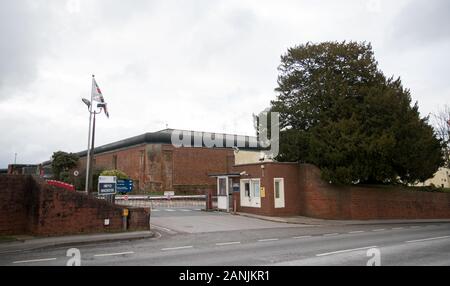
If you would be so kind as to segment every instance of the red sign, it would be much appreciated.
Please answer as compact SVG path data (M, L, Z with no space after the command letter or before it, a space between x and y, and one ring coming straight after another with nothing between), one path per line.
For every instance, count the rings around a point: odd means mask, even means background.
M75 186L73 185L58 181L52 180L47 180L47 184L51 186L59 187L60 188L71 191L75 191Z

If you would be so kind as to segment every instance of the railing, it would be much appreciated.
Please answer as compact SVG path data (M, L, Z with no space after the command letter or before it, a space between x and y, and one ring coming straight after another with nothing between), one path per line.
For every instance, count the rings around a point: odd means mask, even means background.
M206 204L206 195L190 196L175 196L171 197L161 196L154 196L132 195L128 196L124 195L117 195L115 198L115 203L118 205L133 207L143 207L150 208L163 207L171 208L194 207L198 207L205 208Z

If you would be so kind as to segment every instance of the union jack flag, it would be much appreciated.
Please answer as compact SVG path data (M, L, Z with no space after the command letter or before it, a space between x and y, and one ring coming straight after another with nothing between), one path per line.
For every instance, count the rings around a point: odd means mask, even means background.
M92 100L95 101L99 102L105 105L101 108L103 108L107 117L109 118L109 113L107 109L107 104L104 99L103 95L94 77L93 76L92 91Z

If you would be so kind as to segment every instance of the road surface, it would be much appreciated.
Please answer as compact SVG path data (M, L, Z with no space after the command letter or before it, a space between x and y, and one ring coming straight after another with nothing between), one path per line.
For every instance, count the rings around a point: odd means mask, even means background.
M313 226L291 225L217 213L206 213L194 208L188 209L160 209L152 213L152 223L159 234L155 238L143 240L114 242L99 244L72 246L80 250L82 266L98 265L151 265L164 266L168 265L187 266L273 266L320 266L324 265L341 266L347 265L364 266L369 262L383 266L398 265L443 265L450 266L450 223L417 223L339 226ZM54 247L40 250L0 254L0 266L17 266L45 265L64 266L70 258L66 256L69 247Z

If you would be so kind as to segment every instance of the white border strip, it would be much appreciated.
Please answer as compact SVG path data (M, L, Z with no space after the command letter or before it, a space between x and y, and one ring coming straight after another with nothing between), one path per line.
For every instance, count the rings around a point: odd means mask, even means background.
M344 253L357 251L370 249L373 248L377 248L377 246L369 246L367 247L358 248L352 249L342 250L331 252L319 254L315 255L318 257L327 256L331 255L340 254Z

